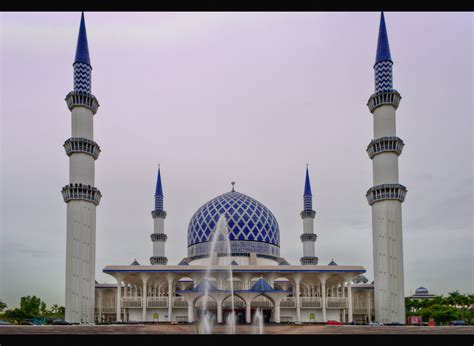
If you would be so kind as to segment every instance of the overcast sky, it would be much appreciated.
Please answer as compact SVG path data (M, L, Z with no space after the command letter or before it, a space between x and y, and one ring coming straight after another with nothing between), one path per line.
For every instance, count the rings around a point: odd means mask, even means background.
M365 103L374 90L373 72L380 13L204 13L118 13L85 13L92 67L92 91L101 105L94 119L94 136L103 151L96 163L96 185L104 195L97 210L96 278L100 282L114 282L112 277L101 272L106 265L129 264L135 259L147 265L152 252L153 221L150 212L153 208L157 166L161 164L165 203L168 264L177 264L187 253L187 226L194 212L208 200L231 189L230 181L236 181L236 190L259 200L273 212L280 225L281 255L294 265L302 255L301 218L305 165L309 163L315 210L316 254L323 265L334 259L339 265L363 265L371 282L373 278L371 211L364 194L372 185L372 164L365 150L373 135L373 119ZM443 294L456 289L473 294L473 17L471 13L385 13L394 70L394 86L403 96L397 112L397 134L406 143L399 161L400 182L409 190L403 206L403 234L405 294L409 295L419 286L427 287L432 293ZM49 304L64 304L65 288L66 209L60 190L69 180L69 160L62 145L71 135L71 118L64 99L73 86L73 62L81 13L1 13L1 258L0 297L10 306L18 305L21 296L36 294Z

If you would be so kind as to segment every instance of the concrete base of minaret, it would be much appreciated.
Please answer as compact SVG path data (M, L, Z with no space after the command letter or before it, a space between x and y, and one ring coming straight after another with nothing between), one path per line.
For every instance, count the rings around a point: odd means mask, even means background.
M374 253L375 309L375 316L377 321L384 323L396 322L405 323L405 307L404 286L402 237L401 214L401 202L396 200L386 200L377 202L372 205L372 218Z
M67 202L67 221L66 278L65 320L72 323L94 323L95 287L95 266L96 212L96 205L87 201L75 200Z

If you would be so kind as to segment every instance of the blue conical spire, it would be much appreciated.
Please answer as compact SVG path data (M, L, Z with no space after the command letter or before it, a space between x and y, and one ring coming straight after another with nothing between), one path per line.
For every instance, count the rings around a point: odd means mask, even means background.
M310 181L309 177L308 166L306 168L306 174L304 192L304 209L305 211L309 211L312 210L312 197Z
M383 12L381 12L381 17L380 21L378 41L377 48L376 59L375 63L377 63L383 61L390 60L391 62L391 57L389 44L388 39L384 16Z
M157 180L155 196L163 196L162 184L161 179L160 167L159 165Z
M306 177L305 181L304 196L312 196L310 182L309 176L308 167L306 167Z
M157 184L156 182L155 200L155 211L163 211L163 192L161 179L160 166L158 167Z
M74 62L77 63L84 63L90 65L90 61L89 54L87 37L86 30L85 22L84 13L82 12L79 32L77 44L75 60Z

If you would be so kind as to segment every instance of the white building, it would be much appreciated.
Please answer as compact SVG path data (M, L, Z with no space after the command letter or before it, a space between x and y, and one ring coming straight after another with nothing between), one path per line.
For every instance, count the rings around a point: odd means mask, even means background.
M84 19L82 15L74 71L74 90L65 98L72 113L72 138L65 142L66 151L70 158L70 184L63 188L64 199L67 204L66 319L71 322L114 321L195 321L199 316L204 290L207 286L211 300L209 307L215 314L217 322L222 322L230 311L231 286L234 293L237 315L241 322L250 323L255 308L262 308L265 320L277 323L286 322L324 322L329 320L366 322L375 319L385 322L404 322L404 308L400 304L403 294L403 272L401 226L401 206L406 190L398 181L398 169L397 162L403 143L395 134L395 113L400 97L391 84L391 61L384 19L382 13L375 69L376 92L369 100L368 106L374 117L374 138L367 150L373 162L374 186L366 194L373 211L375 278L375 300L373 287L362 275L366 269L357 265L338 265L333 261L327 265L320 265L316 256L314 224L316 213L313 209L309 172L306 168L302 213L303 231L300 237L303 244L303 254L298 265L291 265L280 254L280 230L277 220L270 210L258 201L234 188L202 205L190 219L187 240L188 255L177 264L169 265L165 252L166 241L164 199L160 168L158 172L155 196L155 206L151 214L154 221L154 229L151 235L153 250L149 265L141 265L135 261L130 265L107 265L102 271L115 278L117 284L94 284L95 242L95 212L101 196L94 184L94 162L101 150L93 139L93 117L99 104L91 92L91 70ZM211 239L221 214L226 217L230 242L231 256L225 254L223 241L218 241L214 252L210 253ZM228 269L232 268L232 283ZM403 320L399 319L403 309Z

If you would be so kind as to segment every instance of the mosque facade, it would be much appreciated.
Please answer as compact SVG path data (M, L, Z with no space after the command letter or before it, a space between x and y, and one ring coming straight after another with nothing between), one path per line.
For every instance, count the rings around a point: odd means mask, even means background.
M404 142L395 135L395 112L401 97L392 87L392 64L383 14L380 23L375 69L375 93L369 98L368 107L374 118L374 138L366 149L373 164L374 186L367 191L367 199L372 208L375 282L369 284L364 275L365 268L358 265L339 265L333 260L326 265L320 263L315 251L317 236L314 230L315 212L308 167L306 169L301 216L303 227L300 237L303 252L299 264L291 264L282 256L279 224L274 214L262 203L248 195L236 190L233 182L231 190L211 199L200 207L190 218L187 235L187 256L178 263L169 265L165 252L167 237L165 230L166 213L161 171L158 167L154 207L151 213L154 226L150 238L153 250L148 264L139 264L136 260L129 265L107 265L102 271L115 279L116 284L100 284L95 281L95 257L96 207L100 204L101 194L94 181L95 173L94 166L101 150L93 137L93 119L99 107L98 99L92 94L91 69L84 14L82 14L74 65L74 90L67 95L66 102L71 112L72 136L63 144L71 164L69 184L63 187L62 194L67 206L66 290L66 320L75 323L98 323L106 321L119 321L194 322L200 318L205 291L209 297L208 309L213 313L218 324L224 321L230 312L232 295L238 323L251 323L256 309L261 309L266 322L281 323L326 322L330 320L363 323L374 320L385 323L394 322L405 323L403 280L401 206L407 189L398 183L398 159ZM224 215L228 239L213 239L218 224Z

